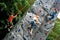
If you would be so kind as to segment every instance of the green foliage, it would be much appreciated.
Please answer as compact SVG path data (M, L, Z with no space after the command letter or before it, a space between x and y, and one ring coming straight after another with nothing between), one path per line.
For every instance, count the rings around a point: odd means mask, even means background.
M47 40L60 40L60 20L58 18L55 22L55 25L48 37Z

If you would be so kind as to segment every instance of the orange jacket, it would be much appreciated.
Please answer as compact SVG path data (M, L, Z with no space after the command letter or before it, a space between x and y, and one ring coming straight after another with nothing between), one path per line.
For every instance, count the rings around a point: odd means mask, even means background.
M13 14L12 16L11 14L8 19L8 22L12 22L14 18Z

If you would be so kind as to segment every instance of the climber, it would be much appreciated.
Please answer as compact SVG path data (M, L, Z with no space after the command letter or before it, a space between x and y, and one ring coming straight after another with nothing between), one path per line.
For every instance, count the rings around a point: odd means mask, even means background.
M13 26L13 22L12 22L15 17L17 17L17 13L14 17L14 13L12 11L10 16L9 14L8 20L9 28L8 30L12 28Z
M53 12L51 14L52 18L50 19L54 19L53 18L58 15L57 14L58 10L55 8L51 10L53 10Z
M54 21L57 16L57 11L59 11L55 8L52 8L53 12L49 13L48 17L49 21L47 22L51 23L49 22Z
M35 29L36 29L36 25L35 21L37 20L33 20L33 17L31 16L29 16L31 20L27 20L26 18L27 21L30 25L31 26L27 28L31 31L29 32L31 36L34 28Z

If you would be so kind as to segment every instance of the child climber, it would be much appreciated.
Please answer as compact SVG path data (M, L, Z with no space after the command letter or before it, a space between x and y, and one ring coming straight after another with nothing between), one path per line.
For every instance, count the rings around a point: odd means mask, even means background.
M17 13L15 16L13 12L11 12L11 16L10 14L8 18L8 22L9 26L8 29L10 32L9 28L10 30L13 26L13 22L12 22L15 17L17 17Z

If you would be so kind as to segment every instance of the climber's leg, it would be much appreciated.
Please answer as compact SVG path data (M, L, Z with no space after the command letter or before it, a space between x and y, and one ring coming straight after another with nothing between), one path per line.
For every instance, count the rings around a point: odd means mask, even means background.
M13 23L11 22L9 22L10 28L9 26L10 30L13 26Z
M30 30L30 35L32 35L33 29Z

